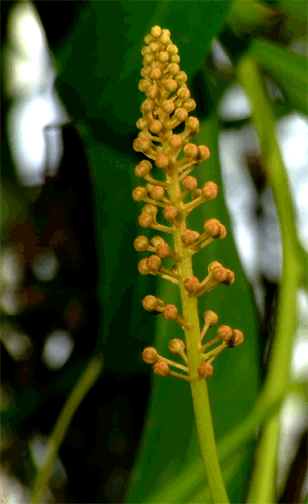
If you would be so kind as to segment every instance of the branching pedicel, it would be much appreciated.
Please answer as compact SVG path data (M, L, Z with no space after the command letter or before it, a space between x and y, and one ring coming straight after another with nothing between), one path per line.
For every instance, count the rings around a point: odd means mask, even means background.
M165 181L155 180L151 174L152 162L143 159L136 167L135 174L148 182L145 186L134 188L133 199L138 202L146 202L138 221L142 228L149 228L174 235L174 251L161 236L155 236L149 241L146 236L140 236L134 241L136 251L148 251L154 254L149 257L142 259L137 266L142 275L152 274L168 280L179 286L182 302L183 316L179 315L177 307L171 304L165 305L162 300L150 295L146 296L142 302L144 309L153 313L161 313L165 319L178 323L185 331L187 350L186 356L184 341L175 338L169 342L169 351L173 354L179 354L186 365L181 365L159 355L154 347L147 347L141 355L146 363L153 364L154 374L163 377L170 375L179 377L191 382L212 376L214 370L212 364L213 360L226 348L240 345L243 341L243 333L239 330L223 325L218 328L216 337L206 344L202 343L207 330L218 322L218 316L212 311L206 311L203 316L203 328L200 332L197 304L200 297L219 285L232 285L234 281L234 273L216 261L209 264L207 277L201 282L193 274L191 256L216 239L223 239L226 235L226 228L217 219L210 219L204 223L204 230L201 234L186 228L186 218L193 209L203 203L216 199L218 189L214 182L207 182L201 189L197 188L197 180L188 174L210 156L209 150L205 145L197 146L189 141L199 133L199 120L194 117L189 117L189 113L197 107L186 85L187 77L186 72L180 71L178 49L170 40L170 31L155 26L145 38L146 46L141 50L144 57L139 88L147 97L141 105L142 116L137 122L137 127L141 130L133 144L134 151L143 153L155 162L155 166L165 172ZM165 220L172 225L160 224L157 220L157 213L160 206ZM163 266L163 260L168 258L174 259L174 266L169 270ZM175 135L173 130L185 122L184 132ZM206 350L220 340L220 345L210 351ZM184 200L191 193L191 201L185 204ZM170 366L182 371L182 373L171 371ZM182 151L184 155L179 161L178 158Z

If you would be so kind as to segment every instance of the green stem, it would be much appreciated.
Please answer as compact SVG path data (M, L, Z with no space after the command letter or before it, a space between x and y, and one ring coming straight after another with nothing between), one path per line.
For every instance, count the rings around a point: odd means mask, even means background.
M43 502L45 492L61 445L73 416L75 412L90 389L94 384L102 370L103 364L102 360L99 356L95 356L88 364L74 387L63 408L58 418L54 428L50 436L48 444L48 455L46 463L39 469L35 478L30 499L31 504Z
M262 156L268 179L273 191L279 218L282 237L283 259L283 273L279 296L279 301L277 317L277 326L272 353L270 358L269 369L264 391L264 399L268 402L272 402L286 390L290 380L290 362L292 351L293 338L296 327L296 297L297 291L305 277L305 268L306 260L304 251L298 241L296 230L295 214L288 184L287 176L275 134L275 119L271 105L265 91L257 64L249 58L244 58L238 66L239 79L249 96L253 107L253 120L260 138ZM278 435L277 426L277 413L268 419L258 448L255 468L249 495L248 502L268 503L275 502L275 474L277 443L275 439Z
M179 264L180 268L180 276L179 285L182 303L183 317L190 326L190 328L185 330L186 345L189 364L191 383L191 389L195 416L196 420L199 443L206 476L213 502L221 504L229 502L219 463L216 446L209 402L206 380L199 378L198 371L198 367L203 361L202 352L200 342L200 330L197 300L194 296L190 297L184 287L184 280L189 277L193 276L193 272L191 256L188 250L183 244L181 238L181 233L187 228L184 217L180 222L180 227L174 231L174 246L175 252L183 258ZM177 171L175 171L170 180L170 185L168 190L170 199L177 202L177 208L180 215L183 213L180 197L181 193L180 184Z
M302 395L306 393L306 388L305 383L291 385L278 397L270 403L266 402L265 398L262 393L256 405L242 423L241 423L220 441L217 446L220 463L223 464L226 460L240 449L254 434L256 430L269 416L279 409L286 394L291 393ZM193 489L201 485L204 478L204 470L202 464L198 461L191 465L188 470L181 474L167 486L158 492L149 497L148 502L155 503L168 502L172 500L179 503L186 502L191 494Z

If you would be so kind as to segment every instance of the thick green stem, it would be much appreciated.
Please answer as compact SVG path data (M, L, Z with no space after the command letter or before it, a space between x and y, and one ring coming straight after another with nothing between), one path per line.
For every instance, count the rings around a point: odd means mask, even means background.
M253 108L253 120L260 138L262 150L262 158L268 179L272 187L279 218L282 237L283 259L283 273L279 296L279 301L277 317L277 325L273 348L270 358L268 374L263 395L265 401L270 403L286 391L290 380L290 361L292 353L293 338L296 327L296 298L297 290L305 279L307 259L296 235L296 229L295 214L286 172L276 137L275 128L275 119L270 102L266 94L257 65L252 59L244 58L238 66L238 75L251 100ZM255 467L248 498L248 502L255 502L267 504L276 500L275 492L276 488L275 475L278 429L278 415L276 413L267 420L258 448Z
M214 503L227 503L229 502L221 471L217 453L208 395L206 380L199 378L198 372L198 368L203 361L200 339L200 331L197 299L193 296L189 296L184 287L184 280L189 277L193 276L191 255L187 248L183 245L181 238L181 234L186 228L186 223L183 217L181 221L182 209L182 203L180 199L181 192L178 173L175 171L170 180L169 192L169 196L172 201L177 201L177 207L180 217L180 225L174 234L174 244L175 252L183 259L179 262L180 274L179 286L181 295L183 317L190 326L190 329L185 329L185 335L191 382L191 388L198 435L201 453L207 479L212 499Z

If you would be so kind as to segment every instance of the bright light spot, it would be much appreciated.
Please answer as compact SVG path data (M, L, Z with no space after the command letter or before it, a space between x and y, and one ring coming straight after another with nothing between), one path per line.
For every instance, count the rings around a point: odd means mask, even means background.
M291 192L296 209L296 213L299 239L304 248L308 251L308 200L307 196L308 192L308 122L305 117L297 113L288 116L279 121L277 125L277 136L288 175L291 188Z
M38 280L43 281L48 281L52 280L55 276L59 267L58 260L55 254L52 250L48 250L50 251L43 252L35 256L32 264L32 268L35 275Z
M48 465L48 460L52 453L52 448L51 441L45 436L37 434L30 440L29 445L31 455L35 464L37 468L42 469L47 463ZM67 474L63 464L58 456L57 458L52 471L52 486L58 488L62 486L66 482L67 478Z
M304 397L299 394L289 394L283 404L280 414L280 436L278 449L277 468L277 481L279 489L281 491L290 466L290 464L294 457L302 434L306 427L306 402Z
M16 102L11 108L8 118L8 128L13 158L17 166L17 170L21 183L28 186L39 185L44 183L44 168L46 160L46 140L44 136L44 128L49 124L55 122L57 115L54 103L50 93L44 96L32 98L31 100Z
M250 102L247 94L239 84L234 84L229 86L223 95L219 105L218 110L219 114L223 120L228 121L236 121L245 119L251 116L252 110Z
M51 453L51 446L48 445L48 438L40 435L35 435L33 439L29 443L29 447L35 464L39 469L45 466Z
M16 290L14 287L13 289L9 288L5 289L4 293L1 295L0 299L0 303L1 307L6 314L11 315L15 315L18 313L21 306L21 301L19 297L18 298Z
M23 272L20 260L20 257L17 251L12 247L6 247L2 252L0 257L1 267L1 280L5 285L13 286L19 284L22 280Z
M52 151L46 158L46 140L44 130L46 126L63 124L69 119L54 89L54 81L56 77L56 72L52 64L43 28L35 9L30 2L20 2L12 10L10 15L7 42L4 52L4 63L5 67L4 80L5 93L11 98L15 98L8 114L8 137L13 159L15 163L19 180L22 185L29 186L43 185L45 175L55 175L63 152L62 137L60 129L57 135L53 136Z
M46 44L44 34L38 17L35 10L32 6L30 2L19 2L11 12L8 23L8 33L10 38L23 53L25 59L33 59L39 57Z
M308 326L308 296L306 290L300 289L297 295L297 314L298 326L294 340L292 357L291 372L292 380L301 381L307 381L308 365L308 334L307 330Z
M0 478L1 500L1 504L22 504L29 501L29 497L27 489L21 483L18 479L13 476L9 475L5 470L1 469Z
M8 324L3 324L1 327L1 340L8 352L15 361L23 361L28 360L32 351L32 343L29 337L25 334L17 330L15 327Z
M213 61L217 68L221 69L222 71L226 70L230 71L234 68L231 61L223 47L221 43L216 39L214 39L211 46L212 50Z
M71 336L68 332L59 329L53 331L47 336L44 347L42 355L42 360L45 364L47 368L54 371L60 369L65 363L69 358L73 350L74 343Z

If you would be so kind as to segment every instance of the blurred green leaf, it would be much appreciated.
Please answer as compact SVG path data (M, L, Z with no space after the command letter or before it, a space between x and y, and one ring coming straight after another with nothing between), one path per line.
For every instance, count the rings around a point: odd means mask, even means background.
M270 27L273 23L278 12L272 10L264 3L252 0L234 0L227 19L228 23L234 32L235 33L240 36L246 34L251 36L254 30L259 28L260 26L265 27Z
M162 2L152 1L124 2L105 2L97 1L84 3L75 26L65 44L55 54L58 63L59 73L57 80L57 89L70 115L75 119L90 119L99 118L100 126L95 130L96 138L106 142L106 134L125 134L133 128L140 114L138 105L141 101L141 95L137 86L142 65L141 50L145 36L154 25L158 24L171 30L171 37L174 43L179 46L182 67L191 79L193 73L202 63L211 41L221 26L229 7L230 1L166 1Z
M279 0L278 6L288 17L286 25L287 32L288 31L294 32L293 33L294 38L303 37L305 40L307 37L307 26L308 8L308 4L307 0Z
M294 53L271 42L263 40L255 40L248 52L248 57L252 57L274 77L278 84L282 88L291 104L304 114L308 114L307 97L307 58Z

